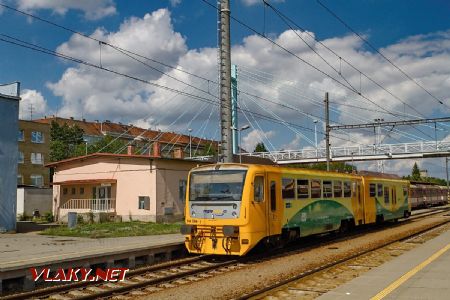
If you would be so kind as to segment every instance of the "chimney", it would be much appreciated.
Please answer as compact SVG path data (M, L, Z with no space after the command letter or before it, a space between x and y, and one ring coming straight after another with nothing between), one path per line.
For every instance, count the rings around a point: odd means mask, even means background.
M183 159L184 157L184 153L182 148L178 147L174 149L173 153L173 157L179 159Z
M132 145L128 145L127 150L127 154L130 155L134 155L134 146Z
M161 157L160 144L160 143L155 141L153 144L153 156L156 157Z

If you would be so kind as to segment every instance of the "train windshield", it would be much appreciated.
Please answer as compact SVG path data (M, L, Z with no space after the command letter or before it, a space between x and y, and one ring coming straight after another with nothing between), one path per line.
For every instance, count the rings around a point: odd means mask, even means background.
M212 170L208 171L191 172L189 191L190 189L189 201L206 201L229 200L240 201L242 197L242 193L246 172L245 170Z

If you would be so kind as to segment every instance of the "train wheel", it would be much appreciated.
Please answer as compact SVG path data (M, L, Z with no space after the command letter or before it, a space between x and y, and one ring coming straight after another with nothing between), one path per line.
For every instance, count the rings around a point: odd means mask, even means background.
M347 220L341 220L341 223L339 229L339 233L346 233L348 232L350 228L349 221Z

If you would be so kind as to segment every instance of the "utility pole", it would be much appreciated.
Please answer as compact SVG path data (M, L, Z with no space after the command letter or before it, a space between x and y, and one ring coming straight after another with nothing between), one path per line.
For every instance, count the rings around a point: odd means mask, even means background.
M230 11L229 0L220 0L220 22L219 26L220 50L220 107L221 129L221 153L223 162L229 163L233 162L232 135L232 125L231 118L232 114L231 107L232 106L231 99L231 65L230 32Z
M330 134L329 115L329 95L327 91L325 94L324 105L325 103L325 114L326 126L325 130L326 140L326 157L327 171L331 170L330 169L330 137L329 132Z

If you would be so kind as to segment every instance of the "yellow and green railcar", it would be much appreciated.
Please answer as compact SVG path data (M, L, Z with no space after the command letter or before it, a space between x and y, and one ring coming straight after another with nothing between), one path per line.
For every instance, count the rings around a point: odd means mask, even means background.
M290 239L337 230L344 230L354 226L399 218L410 215L410 208L407 197L408 181L399 180L296 168L286 168L264 165L214 164L193 169L190 173L186 197L185 220L186 224L182 228L187 249L190 253L244 255L259 243L277 244ZM378 197L378 187L383 195ZM375 184L375 195L372 189Z

